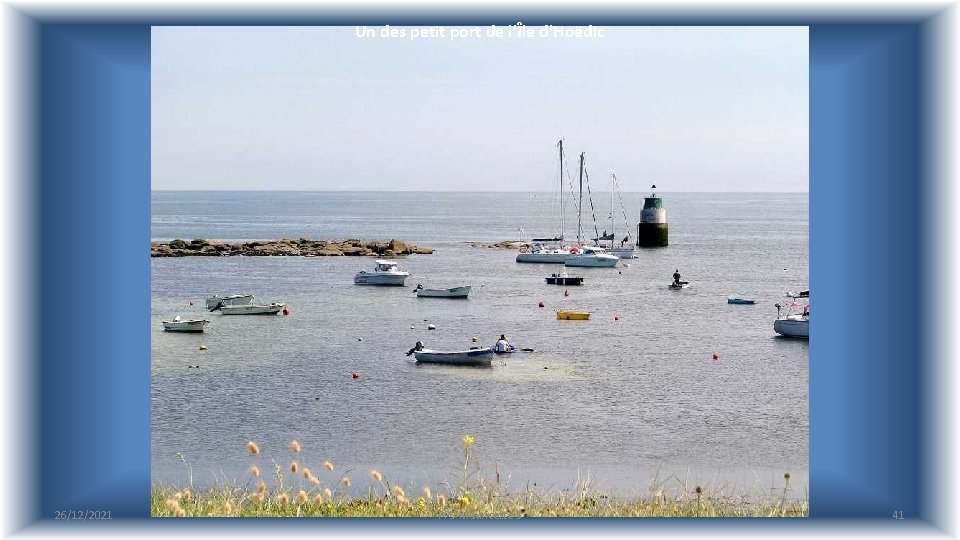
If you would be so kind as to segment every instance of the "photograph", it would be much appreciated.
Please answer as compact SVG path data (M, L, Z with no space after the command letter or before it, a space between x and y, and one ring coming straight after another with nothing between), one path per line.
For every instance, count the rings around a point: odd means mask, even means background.
M522 19L508 24L337 26L151 26L149 39L149 321L150 517L372 517L467 518L810 517L810 331L810 27L801 25L645 26L527 24Z

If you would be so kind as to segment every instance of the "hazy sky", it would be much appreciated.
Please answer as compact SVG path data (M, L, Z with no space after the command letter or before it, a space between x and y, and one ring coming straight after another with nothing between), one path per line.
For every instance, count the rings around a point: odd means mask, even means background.
M603 27L603 38L488 38L482 26L480 38L449 39L450 26L442 38L410 39L410 26L404 38L359 38L352 27L154 27L152 46L152 189L547 191L555 190L556 141L562 136L571 166L583 150L591 178L605 190L611 170L616 171L623 191L645 191L654 181L662 191L808 191L808 31L806 27Z

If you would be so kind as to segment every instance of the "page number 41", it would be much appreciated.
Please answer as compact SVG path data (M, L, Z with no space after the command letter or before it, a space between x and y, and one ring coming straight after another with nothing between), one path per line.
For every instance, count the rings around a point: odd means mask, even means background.
M901 520L904 519L902 510L896 510L898 511L894 511L892 517L895 519Z

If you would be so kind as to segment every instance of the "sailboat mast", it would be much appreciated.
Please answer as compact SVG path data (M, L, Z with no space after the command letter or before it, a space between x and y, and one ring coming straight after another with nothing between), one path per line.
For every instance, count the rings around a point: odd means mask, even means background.
M582 151L580 157L579 186L578 216L578 229L577 238L578 244L583 244L582 237L582 204L583 182L584 154Z
M616 180L615 173L612 172L611 195L611 208L610 215L611 225L611 229L610 233L613 237L611 240L611 250L614 246L614 243L616 239L614 224L614 202L615 204L614 195Z
M558 144L559 148L560 166L559 189L558 193L560 200L560 242L563 243L564 229L564 208L563 201L564 197L563 186L563 144L562 146L563 141L561 138Z

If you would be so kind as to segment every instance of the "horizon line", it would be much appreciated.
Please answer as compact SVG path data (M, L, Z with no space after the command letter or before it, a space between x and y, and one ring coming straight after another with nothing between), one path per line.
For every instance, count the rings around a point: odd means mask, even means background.
M329 189L316 190L312 189L189 189L167 188L151 188L151 192L195 192L199 193L206 192L258 192L317 193L488 193L492 194L507 193L555 193L555 191L531 190L487 191L465 190L361 190ZM746 194L753 193L786 193L809 194L809 190L803 191L798 190L776 191L725 191L719 190L697 191L662 191L658 189L657 192L664 193L742 193ZM644 193L650 190L639 191L617 190L621 193ZM609 192L606 190L595 190L599 192Z

